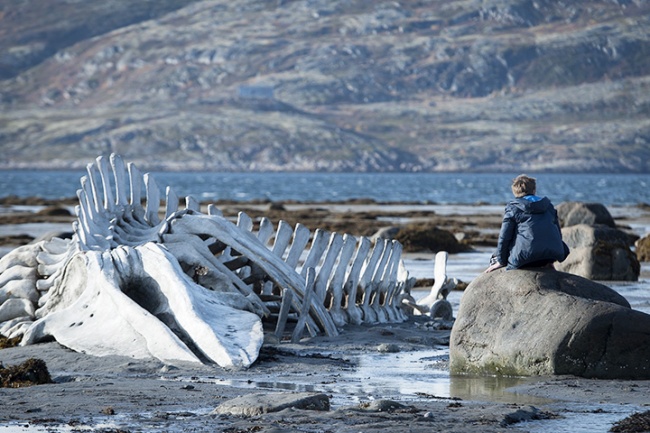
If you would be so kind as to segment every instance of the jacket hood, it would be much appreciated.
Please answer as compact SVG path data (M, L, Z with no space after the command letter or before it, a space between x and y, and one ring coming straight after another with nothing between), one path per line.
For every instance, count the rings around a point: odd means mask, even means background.
M532 213L542 213L546 211L551 204L550 200L546 197L541 197L533 195L517 198L511 202L511 204L525 212Z

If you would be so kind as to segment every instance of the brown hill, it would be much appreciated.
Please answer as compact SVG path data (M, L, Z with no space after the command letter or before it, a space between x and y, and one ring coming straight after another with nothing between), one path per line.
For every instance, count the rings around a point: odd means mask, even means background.
M650 172L650 32L650 4L642 1L609 0L579 1L528 0L367 2L362 0L278 1L203 1L51 0L47 9L34 0L0 0L0 91L0 167L81 167L98 155L117 151L143 168L223 170L430 171L583 171Z

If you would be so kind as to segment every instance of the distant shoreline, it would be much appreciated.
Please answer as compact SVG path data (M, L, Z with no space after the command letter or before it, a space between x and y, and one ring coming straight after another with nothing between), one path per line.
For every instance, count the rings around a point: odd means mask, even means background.
M514 174L496 173L329 173L316 172L286 173L157 172L150 173L163 197L168 186L180 197L190 196L203 203L227 204L236 203L355 203L433 205L503 205L511 199L510 186ZM548 196L554 204L566 201L596 202L609 206L650 206L650 175L556 174L541 174L537 176L539 194ZM15 172L0 171L0 190L16 202L37 196L45 200L74 200L80 187L80 179L87 173L80 171L27 171Z

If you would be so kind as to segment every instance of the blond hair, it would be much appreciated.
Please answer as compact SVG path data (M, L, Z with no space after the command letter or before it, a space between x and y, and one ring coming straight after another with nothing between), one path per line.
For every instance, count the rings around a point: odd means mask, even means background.
M524 174L522 174L513 179L511 188L514 195L517 198L526 196L527 195L534 195L536 192L536 179L528 176Z

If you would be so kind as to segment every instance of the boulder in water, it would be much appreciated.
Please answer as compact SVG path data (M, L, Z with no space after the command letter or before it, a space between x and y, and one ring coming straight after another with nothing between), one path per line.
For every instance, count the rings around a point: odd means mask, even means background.
M583 224L562 228L562 235L564 240L570 248L571 252L565 261L555 264L558 270L575 274L592 280L611 281L637 281L640 273L640 265L635 253L630 249L628 235L623 231L603 225L592 226Z
M613 228L616 226L613 218L608 210L603 204L599 203L567 202L562 202L556 206L559 221L562 227L567 227L581 224L594 225L601 224Z

